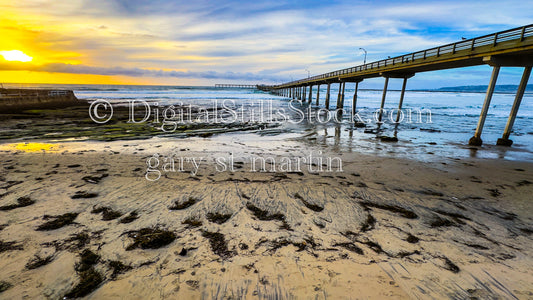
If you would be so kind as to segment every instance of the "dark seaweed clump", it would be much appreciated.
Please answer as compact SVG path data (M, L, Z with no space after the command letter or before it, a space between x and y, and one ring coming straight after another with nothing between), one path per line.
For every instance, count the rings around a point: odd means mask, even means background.
M396 213L405 218L411 219L415 219L418 218L417 214L412 211L396 205L381 204L365 201L364 202L360 202L360 205L367 209L370 207L381 209L389 211Z
M35 201L28 197L21 197L17 199L17 204L12 204L4 206L0 206L0 210L2 211L6 211L11 210L22 207L25 207L31 205L35 203Z
M417 243L419 242L419 238L409 233L406 239L407 242L412 243Z
M137 219L138 219L138 213L135 211L133 211L127 216L123 218L118 222L123 223L130 223Z
M202 221L195 218L190 217L186 219L181 223L189 226L186 226L189 228L194 227L198 227L202 226Z
M77 298L85 296L89 294L98 288L101 283L103 282L104 278L101 274L92 267L87 270L79 273L79 278L80 276L79 282L70 292L65 295L65 298L69 299L70 298Z
M132 267L128 265L126 265L119 261L111 260L113 261L109 261L108 265L112 270L111 279L115 279L118 275L122 274L132 269Z
M217 212L218 213L208 213L206 216L206 217L210 222L218 224L222 224L224 223L232 217L232 214L221 214Z
M111 207L101 207L97 208L92 208L94 209L90 212L94 214L102 213L102 220L107 221L116 219L122 216L123 214L110 208Z
M418 191L418 193L431 196L436 196L440 197L444 196L444 194L440 192L431 190L429 189L426 189Z
M246 204L246 208L252 212L257 219L264 221L276 220L285 221L285 217L283 214L279 213L271 214L267 211L259 208L253 205L253 204L249 202Z
M71 199L83 199L94 198L98 196L98 194L96 193L90 193L86 191L77 191L73 196L72 194Z
M127 251L132 250L137 248L146 249L157 249L167 245L173 242L177 237L173 232L157 228L144 228L137 231L130 232L128 237L133 238L134 242L126 248Z
M230 258L236 254L232 251L228 251L227 243L223 234L214 232L203 231L202 236L208 239L210 243L211 249L214 253L218 255L222 258L225 259Z
M7 251L18 250L23 250L23 246L14 241L9 242L5 242L0 240L0 253Z
M435 218L431 221L430 226L433 228L440 227L444 227L453 226L457 224L453 222L448 219L437 217L439 216L435 216Z
M444 268L454 273L458 273L460 270L461 269L450 260L446 257L442 257L443 261L444 259L445 266Z
M75 248L80 249L84 247L89 243L91 238L90 237L86 232L82 232L76 234L67 240L65 241L70 242L76 242L75 247Z
M36 255L34 258L29 261L28 262L26 265L26 269L30 270L35 269L48 264L53 261L54 257L54 255L52 255L42 258L41 257Z
M458 213L448 212L441 210L435 210L435 212L445 216L451 217L455 222L463 225L467 223L461 220L471 220L471 219L463 215Z
M12 287L12 284L9 283L5 281L0 281L0 293L1 293L7 290Z
M85 249L80 255L80 262L75 265L75 269L79 276L79 282L70 292L65 295L65 298L77 298L85 296L89 294L96 289L105 280L101 273L95 270L94 265L97 264L101 257L88 249Z
M182 203L179 203L179 201L175 201L174 205L168 208L171 210L182 210L187 208L195 204L201 200L191 196L187 200Z
M97 254L88 249L85 249L80 255L80 262L76 264L75 269L75 270L79 272L83 272L88 270L100 260L100 256Z
M339 246L344 248L352 252L362 255L364 255L364 251L359 247L353 243L338 243L333 245L334 246Z
M364 232L372 230L375 226L376 220L371 214L368 214L367 218L363 224L362 223L361 231Z
M45 231L58 229L60 228L74 223L74 221L78 215L78 213L66 213L66 214L55 216L50 216L46 215L42 218L45 219L53 219L38 226L37 230L40 231Z
M305 206L311 210L317 212L321 212L325 208L318 205L307 202L299 193L296 193L294 196L295 198L300 200Z
M385 252L380 245L375 242L371 241L363 241L365 242L360 242L366 245L374 251L379 254L381 253L385 253Z

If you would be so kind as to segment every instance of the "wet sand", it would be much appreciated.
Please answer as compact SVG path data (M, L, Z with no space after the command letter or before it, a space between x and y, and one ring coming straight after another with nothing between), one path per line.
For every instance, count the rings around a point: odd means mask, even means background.
M34 144L3 144L0 148L0 269L1 299L83 297L90 299L126 298L131 299L223 299L238 298L281 299L333 299L434 298L525 299L533 297L533 261L532 257L533 209L531 203L533 162L466 159L427 163L353 153L333 152L297 141L244 140L227 138L173 140L157 139L134 141ZM340 157L343 163L343 172L310 172L307 167L295 172L251 172L249 157L305 157L312 151L322 151L323 156ZM184 172L164 172L158 181L146 181L147 160L154 155L205 158L196 175L191 176L192 165L184 165ZM235 171L218 172L212 159L234 155Z

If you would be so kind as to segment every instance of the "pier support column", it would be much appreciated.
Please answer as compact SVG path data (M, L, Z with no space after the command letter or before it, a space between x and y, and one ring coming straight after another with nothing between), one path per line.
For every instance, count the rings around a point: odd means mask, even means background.
M352 105L352 121L355 122L354 117L356 113L356 109L358 93L358 85L361 80L355 82L355 88Z
M401 93L398 107L396 121L394 122L399 123L400 121L401 111L403 103L405 93L406 85L408 77L404 77L406 78L403 78L403 81Z
M311 85L310 84L309 89L308 102L311 103L312 101L312 90L313 86Z
M385 77L385 81L383 90L382 99L379 112L378 123L382 123L382 118L383 112L386 96L387 91L388 87L389 77Z
M327 88L327 90L325 102L326 109L329 110L330 98L330 89L331 83L328 83Z
M306 99L307 86L304 86L303 88L303 92L302 99L305 103Z
M317 89L316 100L316 104L318 107L319 103L320 87L320 85L321 84L317 85Z
M338 109L340 104L341 98L342 88L342 84L344 83L340 82L339 83L339 89L337 99L336 108Z
M515 119L523 97L531 72L532 66L527 66L524 70L522 78L516 94L515 98L504 132L502 138L497 140L497 145L508 146L512 145L513 141L509 139Z
M486 95L480 116L479 118L477 127L474 135L469 141L469 145L476 146L482 146L482 141L481 136L483 128L488 111L492 97L496 84L497 79L499 74L500 66L494 66L489 85L487 89Z
M345 82L341 82L339 86L339 96L337 102L337 120L342 120L343 111L344 103L344 98Z

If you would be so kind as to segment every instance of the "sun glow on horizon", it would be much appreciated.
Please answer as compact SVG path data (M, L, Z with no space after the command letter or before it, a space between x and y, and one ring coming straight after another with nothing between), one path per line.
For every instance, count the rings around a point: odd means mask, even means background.
M13 50L9 51L0 51L0 55L2 55L3 56L5 60L10 61L29 62L33 60L33 57L31 57L19 50Z

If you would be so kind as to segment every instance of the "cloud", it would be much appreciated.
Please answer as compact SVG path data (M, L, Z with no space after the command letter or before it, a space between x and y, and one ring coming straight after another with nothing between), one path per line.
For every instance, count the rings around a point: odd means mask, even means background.
M17 3L6 0L0 0L0 10L7 12L0 17L16 20L14 28L24 28L27 32L20 31L20 36L33 36L31 40L19 43L30 43L42 53L62 52L79 53L76 57L55 56L42 61L53 72L68 72L76 74L94 74L161 77L196 76L207 79L217 76L229 76L228 80L265 80L278 82L291 77L295 79L306 77L308 68L313 75L362 64L363 57L360 46L368 51L368 62L428 48L459 40L462 36L473 37L529 23L533 3L526 1L492 1L474 2L452 0L444 2L428 1L324 1L306 0L231 1L211 0L184 1L158 0L154 1L132 0L60 0L56 1L28 0ZM17 38L17 32L13 29L10 37Z
M278 75L263 72L255 73L248 72L244 73L227 71L228 72L206 71L197 72L191 71L182 71L154 69L114 67L97 67L82 65L77 65L57 63L53 63L42 65L19 64L5 63L0 63L0 71L24 71L41 72L58 73L81 74L104 75L111 76L116 75L120 75L136 77L164 77L187 78L221 79L232 80L258 81L259 82L281 80ZM288 80L288 78L281 78L284 80Z

